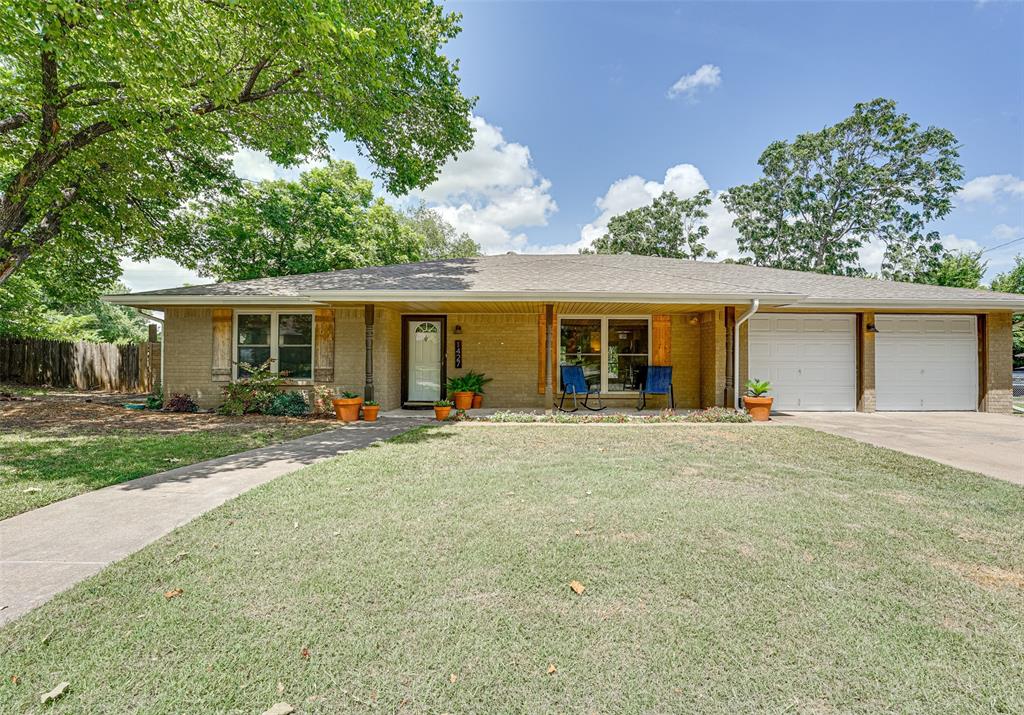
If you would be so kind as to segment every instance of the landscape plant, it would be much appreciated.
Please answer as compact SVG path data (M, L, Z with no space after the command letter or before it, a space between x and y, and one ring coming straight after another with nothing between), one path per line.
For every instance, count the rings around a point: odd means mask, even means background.
M194 413L199 410L199 406L189 394L183 393L173 393L170 397L165 400L163 405L162 410L168 412L175 412Z
M282 377L270 369L274 359L269 359L258 366L243 361L237 364L238 374L243 376L231 381L222 388L224 401L218 408L218 413L227 415L262 414L267 412L278 393Z
M284 391L277 394L272 398L268 407L266 413L270 415L279 416L300 417L309 414L310 409L306 397L302 392L296 391Z

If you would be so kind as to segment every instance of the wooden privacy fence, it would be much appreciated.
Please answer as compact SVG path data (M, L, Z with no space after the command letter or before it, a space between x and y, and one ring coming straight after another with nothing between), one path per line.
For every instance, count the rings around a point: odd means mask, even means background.
M150 392L160 383L160 344L152 342L137 344L120 344L61 341L0 336L0 381L31 385L46 385L54 387L115 392Z

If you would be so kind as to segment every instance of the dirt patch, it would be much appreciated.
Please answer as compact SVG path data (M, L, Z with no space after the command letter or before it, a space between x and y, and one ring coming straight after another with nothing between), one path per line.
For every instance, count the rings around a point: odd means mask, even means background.
M938 567L952 570L978 585L990 589L1001 589L1010 588L1024 591L1024 573L984 564L970 564L941 561L932 564Z
M134 401L127 396L114 396L104 395L102 401L86 397L69 398L65 396L55 397L46 396L17 401L0 403L0 433L27 430L64 436L78 434L113 433L175 434L208 430L245 429L257 426L270 426L305 421L310 418L292 418L252 415L241 417L230 417L206 413L168 413L147 410L139 411L128 410L121 406L122 402Z

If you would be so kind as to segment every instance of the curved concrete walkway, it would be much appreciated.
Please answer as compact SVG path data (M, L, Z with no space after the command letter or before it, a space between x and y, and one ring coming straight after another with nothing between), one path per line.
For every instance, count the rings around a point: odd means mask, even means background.
M374 423L362 422L290 441L166 471L83 494L0 521L0 625L14 619L82 580L147 545L176 528L245 491L310 464L339 455L397 435L429 421L428 414L391 413Z
M1018 484L1024 485L1024 416L963 412L884 412L870 413L848 412L806 412L772 415L772 420L782 424L795 424L904 452Z

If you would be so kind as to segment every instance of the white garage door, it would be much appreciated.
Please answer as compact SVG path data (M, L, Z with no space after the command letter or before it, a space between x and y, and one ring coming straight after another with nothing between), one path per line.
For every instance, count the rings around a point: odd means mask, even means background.
M780 314L755 316L749 320L748 345L748 374L751 378L768 379L772 382L773 409L784 411L850 411L856 409L856 361L855 316L845 315Z
M879 332L876 336L876 406L878 410L909 411L940 410L976 410L978 390L976 317L972 316L932 316L892 315L876 317L875 323Z

